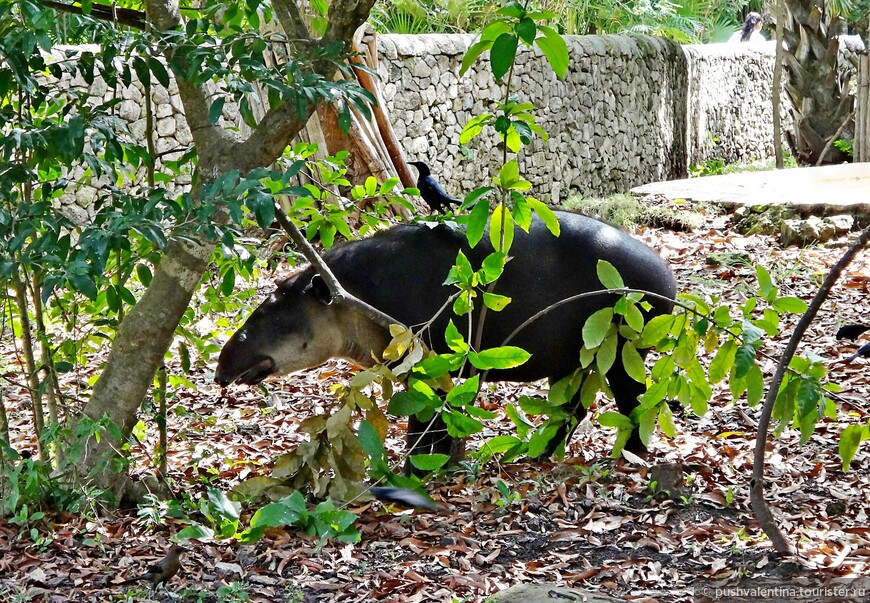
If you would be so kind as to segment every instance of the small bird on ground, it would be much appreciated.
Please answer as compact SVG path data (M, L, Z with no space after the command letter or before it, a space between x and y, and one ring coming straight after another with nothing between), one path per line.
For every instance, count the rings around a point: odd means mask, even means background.
M166 556L158 562L150 566L144 574L124 581L119 584L123 585L143 581L150 581L153 587L166 582L176 575L181 568L181 556L187 549L178 544L173 544L170 548Z
M445 213L451 209L451 205L459 207L462 204L460 200L450 196L431 175L430 167L425 163L418 161L408 162L418 170L418 174L417 187L420 192L421 196L433 212Z

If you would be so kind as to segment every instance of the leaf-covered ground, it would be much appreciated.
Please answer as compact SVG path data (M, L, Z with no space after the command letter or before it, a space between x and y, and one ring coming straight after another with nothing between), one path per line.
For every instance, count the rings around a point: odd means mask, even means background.
M801 554L788 562L777 559L749 509L748 495L757 413L718 389L707 416L677 411L678 436L672 441L659 436L650 448L649 464L681 463L688 482L679 502L651 497L649 469L608 459L614 433L586 420L574 435L565 464L518 463L465 468L428 485L443 511L389 513L378 503L355 504L362 543L327 545L318 552L313 541L292 531L272 530L254 546L209 541L194 545L166 592L117 584L165 554L170 537L186 524L169 518L157 525L134 510L54 516L30 523L34 532L0 520L0 601L139 601L175 599L189 601L331 601L482 601L501 589L523 582L554 582L620 597L650 601L690 601L696 587L737 584L779 587L835 584L870 572L870 483L867 448L860 449L848 473L843 473L837 452L839 434L846 423L867 422L868 361L842 362L857 346L834 341L835 328L847 322L870 322L867 287L870 272L865 254L849 268L799 350L816 354L828 363L832 378L846 388L836 401L843 421L824 422L804 447L791 429L768 447L769 498L779 524ZM333 407L330 386L350 373L347 364L334 363L270 384L266 397L257 389L234 388L224 398L207 371L191 376L198 389L180 393L170 412L170 475L176 488L194 498L213 485L227 491L244 478L268 473L269 462L304 439L296 430L302 419ZM728 230L728 217L717 217L695 233L648 230L637 234L668 258L683 289L717 295L737 305L755 285L753 266L714 266L707 263L708 253L739 252L770 268L780 287L808 301L826 272L844 251L843 242L823 247L781 249L770 236L741 237ZM12 371L4 384L14 448L33 451L29 414L19 372ZM538 385L503 385L487 393L483 404L496 409ZM150 457L156 430L151 425L143 446L136 446L136 474L153 473ZM402 447L402 425L395 425L387 446L398 456ZM13 370L17 361L8 341L3 348ZM784 341L774 341L765 350L775 356ZM491 430L507 430L510 422L504 417ZM720 592L705 600L723 600Z

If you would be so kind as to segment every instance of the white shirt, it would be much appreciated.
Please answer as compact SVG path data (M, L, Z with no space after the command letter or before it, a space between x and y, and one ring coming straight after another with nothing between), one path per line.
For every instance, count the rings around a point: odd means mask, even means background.
M747 43L765 43L768 41L758 32L753 30ZM741 43L741 35L742 31L737 31L729 38L728 43Z

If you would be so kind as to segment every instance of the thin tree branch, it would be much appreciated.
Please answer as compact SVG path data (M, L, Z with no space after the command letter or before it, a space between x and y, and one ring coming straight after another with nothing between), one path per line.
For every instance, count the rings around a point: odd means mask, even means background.
M400 321L381 311L356 297L344 289L329 267L306 238L287 216L281 207L276 204L276 219L324 281L329 289L331 297L333 303L343 304L360 313L369 319L388 330L391 325L398 325L406 329L408 328Z
M272 5L279 23L287 37L299 41L306 40L310 40L311 36L295 1L279 0L273 0Z
M775 0L776 27L775 31L776 35L775 39L776 43L775 58L772 87L773 139L776 169L783 169L784 163L782 145L782 79L784 54L783 37L785 14L783 7L784 0Z
M184 110L185 118L188 123L201 165L211 165L232 168L231 161L233 147L238 141L226 131L211 122L209 116L209 93L204 85L195 86L186 80L175 76ZM182 24L181 17L177 0L145 0L148 21L159 31L164 31L179 28ZM167 52L167 59L171 58L171 48Z
M147 25L146 16L144 12L132 9L118 7L114 5L109 6L95 3L91 5L91 9L89 13L85 13L80 6L59 2L52 0L41 0L41 4L47 7L63 12L72 14L85 15L99 20L111 22L141 30L147 30Z
M810 304L808 309L797 324L778 364L770 383L759 420L752 476L750 483L750 501L753 511L763 530L779 553L789 555L793 553L793 549L777 525L764 497L764 475L765 453L770 422L777 395L785 373L804 334L842 272L870 240L870 226L861 233L856 242L831 269Z

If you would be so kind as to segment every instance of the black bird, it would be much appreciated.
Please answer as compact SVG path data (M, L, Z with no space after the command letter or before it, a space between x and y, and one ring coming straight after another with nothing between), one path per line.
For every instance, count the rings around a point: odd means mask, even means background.
M870 329L870 326L859 324L848 324L839 328L835 336L837 340L846 339L853 341ZM854 354L844 360L845 363L850 363L859 357L870 357L870 342L858 348Z
M374 497L382 502L394 504L406 508L412 508L432 510L437 510L441 507L428 495L408 488L373 486L369 490Z
M453 205L460 207L461 201L447 194L437 181L431 175L430 167L422 161L408 162L417 169L418 173L417 187L420 192L421 196L433 212L445 213L450 210Z
M848 324L840 327L835 336L837 340L843 339L854 340L858 338L863 333L870 330L870 326L858 324Z

